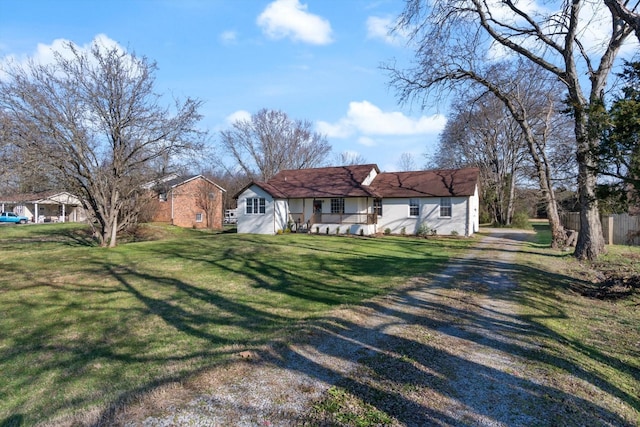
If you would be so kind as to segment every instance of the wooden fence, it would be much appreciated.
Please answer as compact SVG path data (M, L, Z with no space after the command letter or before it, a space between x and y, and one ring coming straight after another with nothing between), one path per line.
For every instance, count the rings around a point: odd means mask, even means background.
M629 245L640 245L640 216L633 216L626 214L616 214L614 215L604 215L600 217L601 221L604 239L606 244ZM579 231L580 229L580 214L576 212L569 212L561 214L561 220L564 228Z

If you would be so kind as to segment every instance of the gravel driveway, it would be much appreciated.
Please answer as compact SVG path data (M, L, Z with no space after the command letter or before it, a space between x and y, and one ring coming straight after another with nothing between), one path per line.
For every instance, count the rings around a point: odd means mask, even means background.
M511 263L527 236L524 232L493 230L462 259L455 260L445 271L426 277L416 278L393 294L375 300L364 306L343 308L322 321L308 326L304 333L259 352L240 353L236 362L200 376L200 387L211 391L185 400L180 386L159 391L142 404L148 414L150 405L155 406L156 416L148 416L131 408L108 421L131 426L298 425L350 425L334 412L326 410L333 391L340 390L348 411L365 416L377 413L388 413L387 425L442 426L625 425L625 421L599 405L601 391L587 382L562 371L551 377L544 374L548 368L532 357L538 350L533 326L517 316L515 298L518 292ZM571 383L571 390L581 389L580 397L561 386L565 382Z

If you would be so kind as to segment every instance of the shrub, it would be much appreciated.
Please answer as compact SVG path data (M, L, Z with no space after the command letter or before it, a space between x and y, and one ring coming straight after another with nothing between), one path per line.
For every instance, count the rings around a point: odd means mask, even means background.
M331 229L327 226L326 230L326 234L329 234L330 230Z
M320 233L320 229L319 226L316 226L316 234L319 234Z
M402 227L400 233L401 235L405 236L406 234L406 227Z
M390 235L391 233L391 229L389 228L385 228L384 233L386 235Z
M284 232L280 229L278 229L276 233L278 235L282 235L283 233Z
M416 233L417 236L424 237L428 236L430 234L430 230L427 224L425 223L421 223Z
M456 236L460 235L459 234L457 230L452 230L451 233L451 235Z
M336 235L339 235L340 233L340 227L337 227L336 230Z
M511 224L513 228L528 229L532 228L531 227L529 220L528 214L525 212L517 212L513 217Z

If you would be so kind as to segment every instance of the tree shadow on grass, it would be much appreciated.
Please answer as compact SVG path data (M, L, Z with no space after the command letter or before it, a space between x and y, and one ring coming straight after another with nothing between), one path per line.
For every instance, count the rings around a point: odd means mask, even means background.
M637 371L621 361L550 330L541 322L545 317L567 318L559 305L525 297L519 287L496 287L505 277L511 280L528 278L534 282L548 281L555 288L565 288L573 279L529 267L520 267L508 262L477 259L464 259L460 268L451 268L427 278L416 287L405 289L390 296L391 306L374 301L366 304L371 316L387 319L374 327L368 327L340 318L325 318L309 326L314 338L279 348L279 357L271 358L266 353L263 360L342 388L361 401L407 425L465 425L483 422L511 425L633 425L633 421L622 417L596 401L589 400L538 379L531 379L512 370L508 362L505 366L485 364L462 352L454 353L442 345L453 342L480 347L488 351L535 362L577 377L585 383L621 400L638 410L640 403L637 397L613 384L605 377L575 362L569 354L563 354L539 344L547 340L553 340L598 362L640 381ZM301 298L320 298L315 289L323 284L286 273L272 265L263 265L254 261L235 269L260 285ZM475 285L478 292L488 292L492 299L531 304L543 315L519 317L476 302L449 290L464 289ZM292 425L299 421L332 425L331 414L311 413L291 421ZM324 359L359 360L359 369L345 373ZM423 331L418 338L391 332L395 327L401 331L418 327ZM384 268L355 267L344 277L351 277L360 268L384 274ZM342 270L329 264L319 264L341 276ZM378 266L384 262L374 257L370 261ZM304 285L294 290L292 284L300 281ZM418 308L417 315L404 307ZM251 411L251 400L244 404ZM399 260L388 259L389 264Z
M618 360L561 336L546 328L534 316L519 318L468 302L429 297L460 285L456 280L461 271L454 269L431 275L432 283L405 289L392 295L393 308L373 301L366 306L375 314L388 319L376 327L366 327L341 318L322 319L311 326L317 339L299 342L292 336L291 347L278 346L276 359L264 353L264 361L342 387L363 401L409 425L428 425L433 424L466 425L465 417L472 415L513 425L536 423L552 424L599 425L603 419L615 425L629 425L627 420L597 404L549 386L450 352L428 339L429 333L482 346L550 365L569 373L638 409L638 398L620 389L604 378L579 366L569 357L536 345L542 339L554 339L638 380L637 373ZM170 363L177 360L200 360L211 358L181 372L161 374L143 384L122 391L100 416L99 425L116 424L118 409L153 389L215 367L226 354L219 347L232 344L250 348L264 345L271 330L290 326L290 319L227 298L210 289L170 277L141 272L131 266L104 264L98 265L119 283L119 289L140 302L139 312L160 319L180 333L211 344L211 350L194 349L177 356L148 356L143 353L125 352L108 342L100 345L86 341L85 348L51 349L67 352L78 372L104 359L126 363ZM415 270L417 261L400 254L393 256L369 256L347 264L328 262L320 254L310 264L337 279L337 284L329 286L319 277L301 275L277 262L248 259L242 251L232 250L219 254L187 253L179 245L165 250L165 255L242 275L256 286L302 300L319 300L334 306L351 296L356 300L367 292L355 277L367 274L393 278L399 268ZM496 261L462 260L467 263L461 275L480 277L479 288L490 286L494 275L536 277L563 284L571 279L531 268L519 269L508 263ZM315 352L328 357L359 360L362 371L353 374L341 371L300 351L304 346L312 346ZM239 342L214 333L210 326L226 323L263 333L262 338ZM487 397L499 398L532 408L521 415L506 409ZM393 327L425 329L424 338L407 337L389 332ZM520 289L512 288L491 296L510 301L521 301ZM414 394L447 400L453 409L443 409ZM563 318L564 314L560 308L546 305L538 308L548 316ZM198 303L195 311L173 299L172 294ZM475 392L458 392L463 380L474 386ZM139 287L140 281L153 284L165 293L154 294L153 287ZM404 306L418 307L419 315L408 312ZM31 336L25 342L36 342L37 336ZM65 406L50 409L53 415ZM220 312L228 313L231 317L219 317ZM469 377L461 380L460 371ZM331 292L345 293L338 297Z
M593 386L639 410L640 404L638 397L614 385L605 377L575 363L570 354L562 354L539 345L541 340L551 339L619 372L623 372L640 382L639 372L630 366L597 350L566 338L547 328L534 318L521 318L499 312L492 313L485 307L461 307L457 302L447 303L441 296L424 298L425 294L436 294L445 289L455 289L457 284L441 282L440 286L428 285L421 298L415 298L412 290L396 295L394 308L374 303L368 305L375 314L389 319L372 330L336 317L318 327L318 334L334 344L321 343L316 346L326 355L336 358L354 357L363 350L366 355L359 358L361 368L356 372L337 376L336 384L366 403L392 416L405 425L466 425L492 421L509 425L634 425L634 421L624 418L603 406L596 400L588 400L537 379L530 379L512 372L508 364L499 369L431 343L437 335L449 337L444 341L479 346L487 351L497 351L503 354L541 363L577 377L591 386L581 386L583 394L591 394L588 387ZM508 274L545 275L548 279L548 273L537 270L516 271L508 263L471 261L468 267L480 275L498 270ZM294 353L290 366L303 366L304 372L314 372L321 368L307 366L319 363L304 354ZM421 328L423 341L390 334L385 331L398 326L404 329ZM447 404L431 405L418 395L427 395L436 400L447 400ZM520 298L515 290L495 297L511 300ZM418 307L422 315L415 315L402 310L404 306ZM550 307L552 316L563 318L564 313ZM331 369L327 367L326 377L331 377ZM559 275L556 279L570 280Z

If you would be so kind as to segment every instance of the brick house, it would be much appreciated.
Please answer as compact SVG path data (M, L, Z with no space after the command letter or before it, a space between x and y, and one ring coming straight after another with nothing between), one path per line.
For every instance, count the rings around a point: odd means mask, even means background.
M178 177L174 176L159 181L149 188L154 194L154 199L150 205L151 221L156 222L162 222L181 227L222 229L224 215L223 211L225 190L214 182L201 175L197 175L189 177Z

